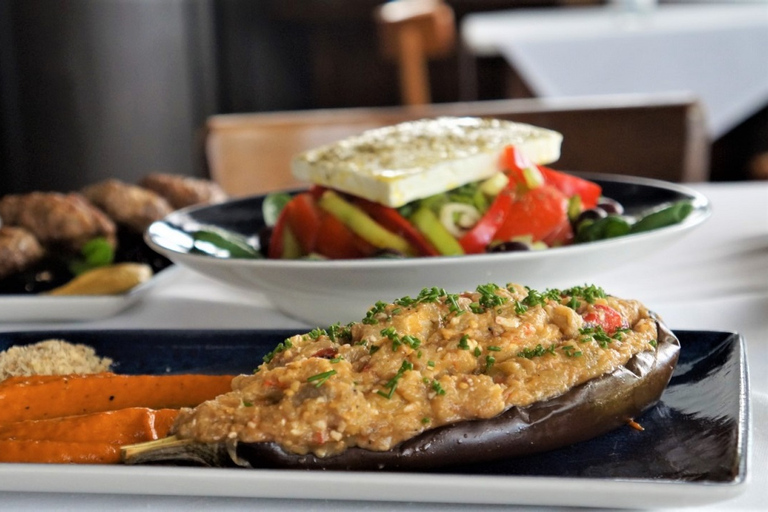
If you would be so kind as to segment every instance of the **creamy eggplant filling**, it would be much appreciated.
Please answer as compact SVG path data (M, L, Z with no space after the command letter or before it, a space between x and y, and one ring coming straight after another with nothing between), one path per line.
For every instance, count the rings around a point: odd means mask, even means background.
M423 289L420 295L374 305L360 322L314 330L285 340L272 351L253 374L235 377L231 392L181 413L173 430L178 437L204 442L276 442L287 452L328 457L352 447L384 452L424 431L460 421L491 418L514 406L522 407L560 395L573 387L610 372L628 362L637 353L656 350L657 324L642 303L610 296L595 285L540 292L512 284L502 287L491 284L478 287L475 291L452 295L439 288Z

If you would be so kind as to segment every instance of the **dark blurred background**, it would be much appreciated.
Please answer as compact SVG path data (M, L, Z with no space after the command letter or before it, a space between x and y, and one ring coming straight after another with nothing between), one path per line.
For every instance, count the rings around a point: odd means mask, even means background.
M70 190L110 176L133 182L151 170L203 176L199 132L207 116L219 113L398 105L400 101L396 64L380 58L372 13L379 0L6 0L0 4L0 193L36 190ZM429 63L433 102L527 96L527 91L502 58L480 59L472 71L478 85L470 90L462 86L459 53ZM748 159L767 144L768 112L765 108L713 144L711 171L712 180L740 180L749 178ZM532 7L551 8L599 1L509 0L448 0L458 22L469 12Z

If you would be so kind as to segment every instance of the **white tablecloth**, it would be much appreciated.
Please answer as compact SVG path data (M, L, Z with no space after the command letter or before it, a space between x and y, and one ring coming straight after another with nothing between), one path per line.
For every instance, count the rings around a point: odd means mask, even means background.
M751 4L663 4L646 12L630 13L617 6L500 11L472 14L464 19L461 29L462 40L470 53L479 56L502 55L522 77L536 96L547 97L634 93L688 92L700 97L707 111L710 131L715 140L768 104L768 3Z
M640 299L663 316L672 329L738 331L746 337L751 377L753 424L752 460L749 469L751 481L742 495L734 499L694 510L725 511L765 510L768 499L768 393L768 182L697 184L695 188L710 198L715 213L705 224L672 247L623 268L607 271L597 282L612 294ZM259 293L246 294L180 268L132 309L112 318L87 323L47 324L0 324L1 330L168 328L303 328L308 327L277 313ZM231 499L196 497L173 497L0 492L0 510L104 511L109 510L170 510L187 511L201 506L211 510L316 511L379 511L402 510L444 511L468 510L466 506L437 504L281 500L275 499ZM472 506L471 510L556 510L549 508Z

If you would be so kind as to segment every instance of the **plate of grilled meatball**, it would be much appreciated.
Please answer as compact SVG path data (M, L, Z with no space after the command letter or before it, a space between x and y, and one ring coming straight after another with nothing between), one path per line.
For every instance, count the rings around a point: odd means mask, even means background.
M218 203L226 199L226 194L214 183L208 180L179 175L154 173L147 175L135 184L110 178L71 192L37 191L0 197L0 321L47 320L79 320L96 318L113 314L132 304L172 264L169 260L150 249L143 240L144 231L153 222L178 209L194 205Z

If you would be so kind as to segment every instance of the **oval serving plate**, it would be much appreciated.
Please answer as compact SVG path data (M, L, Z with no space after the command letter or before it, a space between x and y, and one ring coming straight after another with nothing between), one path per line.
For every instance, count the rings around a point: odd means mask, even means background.
M440 286L453 293L474 289L478 283L523 283L534 288L563 288L584 283L606 270L615 268L667 247L704 222L711 215L711 206L706 197L688 187L651 179L591 174L581 174L603 186L603 195L621 202L627 215L631 215L680 200L690 200L695 208L682 223L653 231L584 244L534 251L442 257L396 259L315 260L230 259L190 253L191 239L188 233L205 226L214 226L239 233L247 237L255 237L264 226L262 211L263 196L248 197L216 205L180 210L151 225L145 236L148 245L174 262L214 279L238 287L262 292L283 313L313 325L326 325L330 318L343 323L360 319L377 300L391 300L408 295L415 295L424 287Z

